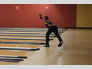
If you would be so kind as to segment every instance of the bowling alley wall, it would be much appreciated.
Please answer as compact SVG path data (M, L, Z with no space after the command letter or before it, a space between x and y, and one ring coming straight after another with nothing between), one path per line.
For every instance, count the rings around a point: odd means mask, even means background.
M46 28L44 24L41 21L39 17L39 14L42 14L43 18L45 16L49 16L49 18L54 24L60 28L71 27L92 27L92 6L91 4L87 5L89 4L0 4L0 27L3 28L1 27L6 28Z
M92 28L92 4L78 4L77 6L77 10L76 21L77 19L76 23L76 27L85 27Z

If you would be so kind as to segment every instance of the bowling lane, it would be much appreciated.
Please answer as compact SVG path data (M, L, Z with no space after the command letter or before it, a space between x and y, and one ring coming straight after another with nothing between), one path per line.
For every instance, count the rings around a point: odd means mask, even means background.
M41 43L45 43L46 35L47 30L40 30L34 29L36 30L29 29L31 30L26 30L20 29L22 30L14 30L10 29L12 30L1 30L0 33L0 39L1 37L0 41L3 42L32 42ZM0 55L11 56L28 56L36 51L26 51L12 50L2 50L1 48L0 53L1 51ZM21 48L19 47L24 48L39 48L43 46L44 45L38 45L32 44L34 45L24 44L9 44L5 43L4 45L4 43L0 43L0 47L9 47L14 48L12 47ZM10 62L0 62L0 65L15 65L18 63ZM4 38L20 38L18 39L12 39L14 40L10 39L1 39ZM53 36L54 36L53 32L50 36L51 36L50 39L53 39L52 35ZM37 39L44 39L42 40L35 40ZM35 39L33 40L28 40L30 39ZM24 40L21 39L24 38ZM34 37L31 37L32 36Z
M45 36L45 34L17 34L13 33L15 34L9 33L11 34L7 33L3 34L4 33L0 33L0 35L32 35L41 36ZM53 33L53 35L54 35L54 34Z
M25 32L17 31L19 32L15 31L16 32L12 31L0 31L0 34L44 34L45 36L46 32L47 31L40 32L42 31L38 32L39 31L35 32L36 31L30 32ZM52 32L51 34L53 34ZM59 33L60 33L60 32L59 31Z
M24 32L20 31L22 32L0 32L0 39L1 37L0 41L3 42L31 42L29 43L33 42L40 43L45 43L46 35L45 36L46 32L42 31L38 32L32 31L34 32ZM0 55L11 56L27 56L35 52L36 51L26 51L12 50L6 50L0 49L0 53L1 51ZM43 47L41 45L37 45L33 44L34 45L24 44L9 44L7 43L3 44L5 43L0 43L0 47L2 48L3 47L9 47L13 48L13 47L18 48L22 47L20 48L38 48ZM14 40L10 39L1 39L3 38L19 38L32 39L45 39L43 40L21 40L23 39L19 40L15 39L16 40L12 39ZM0 62L0 65L15 65L18 63L8 62ZM51 40L53 37L50 37ZM30 36L34 36L34 37L32 37ZM44 36L42 37L40 37L40 36ZM39 37L35 37L36 36L37 36ZM19 35L21 36L18 36Z
M5 50L0 50L1 54L0 52L0 57L1 55L4 56L2 55L7 56L27 56L33 53L32 51L28 52L30 51L17 51ZM19 62L11 62L8 60L8 62L4 60L5 61L2 61L0 60L0 65L15 65ZM8 59L8 58L3 58L5 57L2 58L1 56L0 59ZM9 59L13 59L14 58L10 58ZM15 58L18 59L20 58Z
M26 34L24 33L29 34L46 34L46 32L34 32L36 31L32 32L12 32L8 31L10 32L6 31L2 31L1 33L0 31L0 34L7 34L5 33L9 34L13 33L11 34ZM63 33L61 31L57 33ZM52 32L51 34L53 34Z
M0 33L0 35L31 35L42 36L46 36L46 33ZM53 33L50 35L55 35Z
M17 47L15 48L19 47L32 48L38 48L42 45L33 45L21 44L4 44L0 43L0 47Z
M0 65L16 65L17 63L5 62L0 62Z
M0 36L0 38L27 38L32 39L30 38L39 39L43 39L41 38L45 39L47 37L27 37L15 36ZM49 37L52 39L54 37Z
M44 43L46 41L34 40L6 40L0 39L0 41L4 41L13 42L33 42Z
M0 52L0 55L5 55L9 56L7 55L11 56L9 55L14 56L28 56L28 53L30 53L30 54L34 52L32 51L28 52L30 51L23 51L11 50L0 50L1 54Z

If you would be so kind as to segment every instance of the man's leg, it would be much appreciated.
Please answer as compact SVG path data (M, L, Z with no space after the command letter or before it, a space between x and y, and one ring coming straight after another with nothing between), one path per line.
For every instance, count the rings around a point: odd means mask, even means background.
M49 29L46 34L46 46L44 47L50 47L49 44L49 35L53 32L51 31L53 30Z

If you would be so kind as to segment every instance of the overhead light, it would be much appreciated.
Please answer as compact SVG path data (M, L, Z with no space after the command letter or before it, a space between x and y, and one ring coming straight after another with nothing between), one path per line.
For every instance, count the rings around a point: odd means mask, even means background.
M16 6L16 10L19 10L19 6Z

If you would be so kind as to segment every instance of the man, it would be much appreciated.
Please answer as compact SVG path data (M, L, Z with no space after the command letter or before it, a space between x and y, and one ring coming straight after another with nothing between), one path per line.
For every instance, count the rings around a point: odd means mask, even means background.
M43 47L50 47L49 42L49 36L53 31L55 35L58 39L59 41L58 47L62 46L63 41L61 37L60 37L58 33L58 29L57 26L56 26L50 21L48 16L44 16L44 21L41 14L39 14L39 16L42 21L48 29L48 30L46 34L46 45Z

